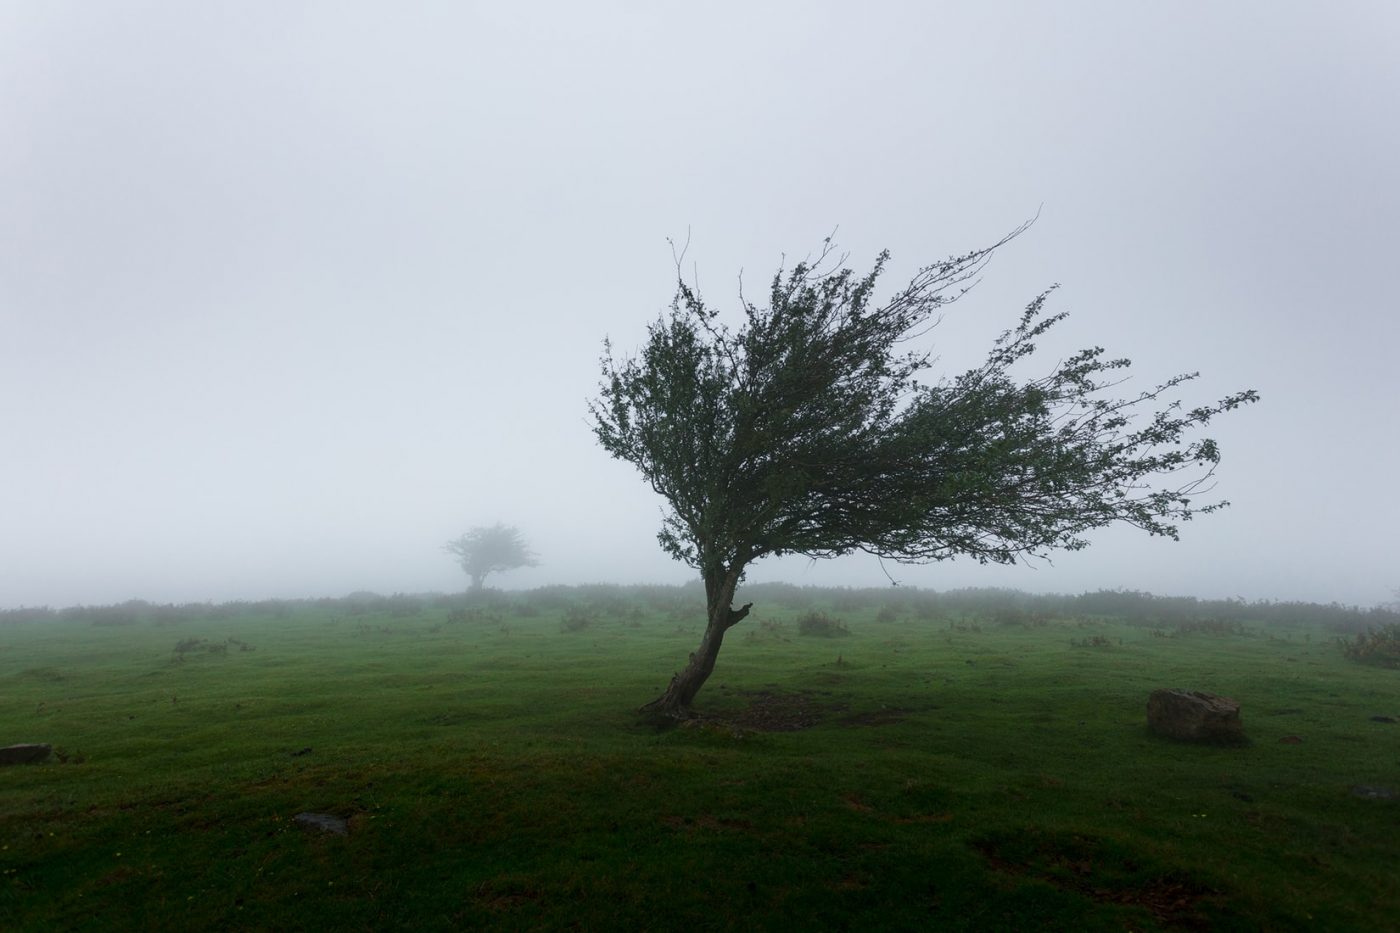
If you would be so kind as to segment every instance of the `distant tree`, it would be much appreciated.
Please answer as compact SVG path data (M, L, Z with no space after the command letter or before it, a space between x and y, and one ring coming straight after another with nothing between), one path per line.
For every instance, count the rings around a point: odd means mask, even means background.
M881 304L874 291L889 256L883 252L863 277L833 261L830 239L819 256L774 274L765 308L739 297L743 316L734 330L680 276L670 310L653 323L639 355L618 360L605 340L600 395L589 404L596 438L609 454L633 464L669 505L658 538L664 550L698 570L705 586L708 622L697 650L647 711L684 716L713 669L725 632L747 616L752 604L733 609L735 591L750 563L769 555L835 556L858 551L909 562L939 561L963 554L983 563L1010 563L1057 548L1083 549L1086 531L1119 522L1176 539L1176 522L1217 510L1226 502L1195 504L1220 457L1215 441L1188 437L1218 414L1257 400L1255 391L1236 392L1214 404L1188 410L1162 397L1197 375L1182 375L1123 399L1111 395L1130 361L1104 358L1098 346L1060 360L1048 375L1022 379L1011 371L1034 353L1037 340L1066 315L1044 316L1049 290L1031 301L1016 326L997 339L984 363L948 381L921 382L932 354L909 347L936 323L939 310L962 294L996 249L1024 230L1023 226L993 246L930 265ZM1135 410L1165 406L1138 423Z
M488 574L537 564L536 555L529 550L520 532L515 527L499 524L476 527L445 545L443 549L457 558L463 570L471 579L471 591L481 591Z

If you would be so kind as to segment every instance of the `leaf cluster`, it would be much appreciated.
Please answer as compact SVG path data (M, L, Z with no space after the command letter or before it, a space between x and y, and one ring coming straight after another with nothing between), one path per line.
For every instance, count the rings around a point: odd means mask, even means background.
M937 323L943 307L966 292L996 248L1024 230L1023 226L995 245L924 267L896 294L877 304L874 291L889 257L882 252L867 275L829 266L831 244L815 259L777 270L762 307L741 297L743 317L733 329L682 279L669 309L654 322L638 355L618 359L606 342L599 395L590 405L596 437L607 452L634 465L669 505L658 540L670 554L702 570L739 567L767 555L831 556L860 551L907 561L935 561L962 555L1003 564L1058 548L1083 548L1090 530L1122 521L1156 535L1177 536L1177 523L1223 507L1225 502L1198 503L1221 456L1215 441L1193 435L1217 415L1258 399L1253 391L1236 392L1212 405L1187 409L1169 395L1197 374L1182 374L1136 394L1115 395L1130 364L1092 346L1056 363L1047 375L1027 379L1019 373L1043 336L1066 317L1045 312L1053 287L1028 304L1016 325L997 339L983 364L950 379L921 383L931 355L911 347Z

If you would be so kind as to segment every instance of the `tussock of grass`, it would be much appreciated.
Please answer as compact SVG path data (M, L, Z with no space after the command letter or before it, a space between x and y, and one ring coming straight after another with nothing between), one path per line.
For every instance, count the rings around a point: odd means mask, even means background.
M799 617L797 621L799 635L819 637L843 637L850 634L849 629L838 619L833 619L825 613L820 611L806 613Z

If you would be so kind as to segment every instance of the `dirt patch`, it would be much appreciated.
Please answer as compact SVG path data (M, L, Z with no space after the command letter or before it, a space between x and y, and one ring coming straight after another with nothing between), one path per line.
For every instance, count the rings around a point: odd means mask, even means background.
M914 708L886 707L872 711L851 713L849 702L827 690L812 689L791 691L773 687L759 689L731 691L731 695L745 698L749 704L745 709L717 715L700 715L691 721L693 727L734 731L737 736L745 731L760 732L785 732L805 730L828 720L845 727L885 726L901 722L910 714L920 710Z
M842 799L849 808L857 812L872 812L874 807L860 798L860 797L852 793L843 795Z
M1211 921L1199 908L1217 899L1217 893L1179 871L1155 872L1114 851L1101 840L1078 835L1054 834L1031 830L1013 835L987 837L971 843L995 872L1032 877L1101 902L1144 908L1165 926L1187 929L1210 929Z
M139 876L138 872L132 868L124 866L108 872L98 879L97 884L102 887L123 884Z
M806 690L791 692L767 688L753 691L735 691L740 695L748 698L749 704L747 709L728 715L725 720L738 727L767 732L799 731L816 725L830 715L846 711L849 704L833 698L831 692Z
M1096 900L1146 908L1155 918L1164 923L1177 925L1190 929L1209 929L1211 925L1195 909L1196 905L1211 893L1188 879L1179 879L1168 876L1150 880L1139 887L1117 890L1091 890L1087 892Z

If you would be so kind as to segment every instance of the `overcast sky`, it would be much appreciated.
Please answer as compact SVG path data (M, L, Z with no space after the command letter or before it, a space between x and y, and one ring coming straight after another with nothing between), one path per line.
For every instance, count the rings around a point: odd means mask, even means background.
M1400 3L1375 2L639 3L70 2L9 0L0 14L0 606L460 590L467 581L440 544L477 524L515 523L540 553L541 566L493 579L506 587L589 582L682 582L692 575L656 546L661 504L634 472L596 447L585 413L604 336L630 352L674 291L669 237L692 237L688 258L709 300L733 307L739 269L756 282L833 231L857 268L890 248L889 289L922 264L991 242L1040 210L1037 224L996 256L980 286L929 336L947 373L973 365L1034 295L1058 281L1053 309L1071 312L1046 356L1096 343L1135 360L1133 388L1197 369L1188 404L1255 387L1263 399L1212 427L1224 453L1217 490L1234 507L1185 526L1179 544L1121 529L1096 533L1092 548L1034 567L982 568L968 561L886 569L906 585L1011 586L1048 593L1128 587L1162 594L1379 603L1399 584L1397 222L1400 188ZM764 562L749 577L806 584L888 585L873 557Z

